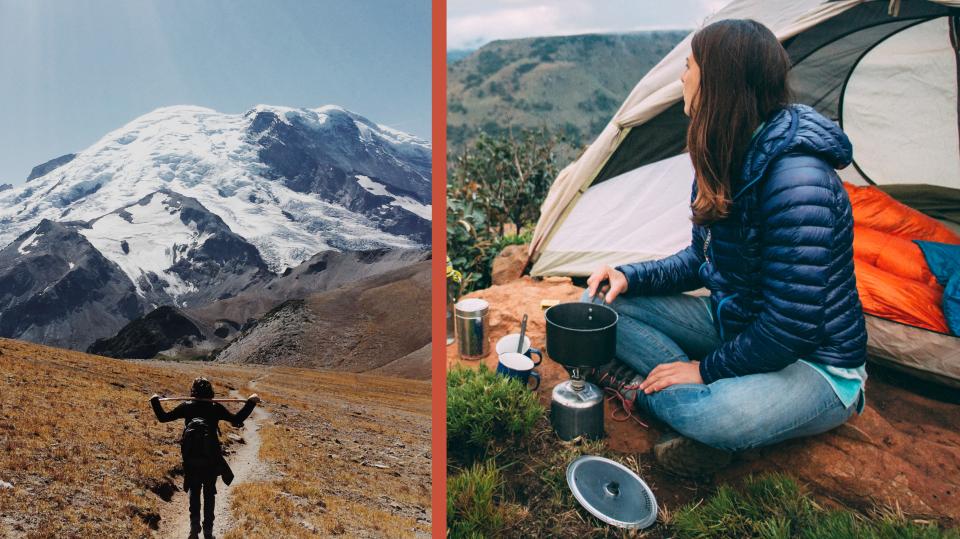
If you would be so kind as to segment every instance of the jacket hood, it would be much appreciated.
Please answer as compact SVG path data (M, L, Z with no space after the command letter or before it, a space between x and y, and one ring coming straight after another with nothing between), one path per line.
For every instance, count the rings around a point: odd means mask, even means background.
M803 104L793 104L777 112L768 120L752 142L744 160L741 188L737 191L737 195L763 176L769 164L782 155L789 153L799 153L811 155L821 158L836 170L849 166L852 160L852 146L850 140L837 124L822 115L811 107Z

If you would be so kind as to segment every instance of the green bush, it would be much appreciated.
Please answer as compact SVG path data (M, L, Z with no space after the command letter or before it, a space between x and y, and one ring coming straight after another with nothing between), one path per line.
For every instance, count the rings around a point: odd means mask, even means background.
M489 77L501 69L508 63L507 59L503 57L497 52L490 50L480 50L476 57L476 67L478 74L482 77Z
M915 524L904 519L902 515L888 513L873 515L869 519L848 511L832 511L822 508L789 477L781 474L768 474L757 478L749 477L739 489L724 485L706 502L689 505L680 509L670 522L674 535L679 538L715 538L738 537L825 539L857 539L922 539L945 538L960 539L960 535L955 531L942 531L934 526Z
M497 374L481 364L478 369L457 367L447 373L447 437L449 453L467 463L509 443L515 444L531 433L536 423L545 413L544 407L539 403L536 394L517 381Z
M557 153L560 140L542 131L524 131L516 136L511 133L493 136L483 133L452 161L448 186L447 237L448 253L454 265L464 273L463 292L489 286L492 260L504 245L501 240L509 224L518 233L535 224L539 217L540 206L559 170Z
M447 524L450 538L482 538L498 536L507 524L510 517L509 506L499 504L502 498L500 491L504 482L500 471L492 459L481 463L477 463L458 474L450 476L447 481Z

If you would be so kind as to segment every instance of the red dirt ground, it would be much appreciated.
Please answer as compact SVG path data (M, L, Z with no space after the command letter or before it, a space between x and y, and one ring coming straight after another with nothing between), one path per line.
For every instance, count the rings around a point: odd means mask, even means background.
M688 481L672 477L652 466L647 479L661 504L670 508L699 499L720 483L735 481L747 474L774 471L789 473L804 482L818 498L865 511L878 505L901 509L909 516L933 518L951 526L960 522L960 405L930 398L900 387L898 375L873 375L867 383L867 406L863 414L852 418L846 425L822 435L739 454L730 467L711 479ZM490 301L491 353L481 361L494 370L497 362L494 345L501 336L518 331L523 314L529 314L528 331L534 347L545 348L545 324L540 305L541 300L577 301L582 291L565 278L548 278L541 281L524 278L469 294ZM607 403L605 413L606 441L612 450L628 454L639 454L644 462L652 464L652 446L661 432L655 422L644 419L651 427L646 429L632 422L616 422L612 418L613 403ZM568 377L563 367L546 357L538 369L543 379L537 395L548 408L552 387ZM477 366L480 362L460 360L455 343L447 347L447 368L459 365Z

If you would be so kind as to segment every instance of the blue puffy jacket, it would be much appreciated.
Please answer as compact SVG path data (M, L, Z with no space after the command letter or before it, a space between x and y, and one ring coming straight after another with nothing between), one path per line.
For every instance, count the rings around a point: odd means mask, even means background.
M723 378L780 370L800 358L826 365L850 368L864 364L866 353L866 335L864 317L855 282L853 258L853 217L849 199L835 170L851 163L852 149L849 139L835 124L806 105L793 105L774 114L754 137L745 157L742 178L733 184L733 202L727 217L706 227L694 225L691 246L665 259L620 266L628 281L627 295L667 295L704 287L710 290L715 322L723 343L700 362L700 372L705 384Z

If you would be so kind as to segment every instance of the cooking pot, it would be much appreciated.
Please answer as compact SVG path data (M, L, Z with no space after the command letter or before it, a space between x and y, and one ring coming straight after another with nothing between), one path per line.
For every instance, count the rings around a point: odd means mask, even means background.
M618 315L613 309L603 304L578 302L557 304L545 311L547 352L552 359L569 368L599 367L613 360L616 348L616 330Z

